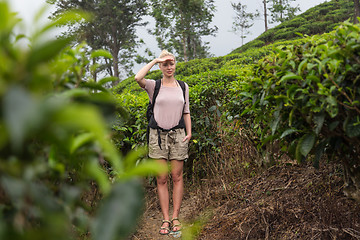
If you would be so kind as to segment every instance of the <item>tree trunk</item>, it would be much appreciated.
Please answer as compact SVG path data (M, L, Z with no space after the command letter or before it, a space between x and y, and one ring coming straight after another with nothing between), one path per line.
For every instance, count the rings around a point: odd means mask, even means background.
M183 51L184 57L184 61L186 62L188 61L187 50L187 43L185 34L184 33L182 38L183 45L183 49L184 53Z
M267 20L267 9L266 0L263 0L264 8L264 15L265 29L265 33L268 29Z
M94 82L97 82L97 70L95 69L94 68L93 75ZM96 63L95 57L93 60L93 65L97 64Z
M114 76L111 65L110 60L109 61L106 57L105 59L107 72L109 73L109 75L113 77Z
M114 86L118 84L120 82L119 69L118 54L119 51L116 51L118 52L112 54L113 58L113 66L114 76L118 78L118 80L114 81L113 84Z
M118 84L120 82L119 64L118 56L119 56L120 49L119 44L121 47L121 45L118 41L116 29L116 26L112 26L112 30L113 44L110 46L112 46L111 53L113 57L113 67L114 77L117 77L118 79L118 80L113 82L113 84L114 86Z
M359 0L354 0L354 11L355 9L354 14L354 22L355 24L360 22L358 20L357 17L360 17L360 7Z
M283 22L283 8L280 13L280 21ZM280 0L280 4L282 8L283 5L282 0Z
M241 37L242 41L241 46L243 46L244 42L244 37L245 39L244 32L244 27L242 27L241 30Z

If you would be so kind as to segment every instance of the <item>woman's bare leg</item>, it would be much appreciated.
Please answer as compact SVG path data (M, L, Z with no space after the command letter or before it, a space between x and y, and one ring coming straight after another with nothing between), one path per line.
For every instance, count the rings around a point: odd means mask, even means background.
M168 183L168 173L165 173L158 176L157 177L157 187L160 205L163 216L163 220L170 220L169 215L169 193L168 186L167 181ZM167 167L167 161L164 159L160 160L156 160L159 164L164 165ZM169 223L163 223L162 227L169 227ZM161 230L161 233L165 233L167 231L165 230Z
M183 174L183 167L184 161L172 160L171 163L171 172L173 184L173 212L172 219L177 218L178 218L182 201L184 189ZM180 222L176 221L172 222L175 224L180 224ZM177 227L173 230L176 231L180 230L180 226L178 229Z

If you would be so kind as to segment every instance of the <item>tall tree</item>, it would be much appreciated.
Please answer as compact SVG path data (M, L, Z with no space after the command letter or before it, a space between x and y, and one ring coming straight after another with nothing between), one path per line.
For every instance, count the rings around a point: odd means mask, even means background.
M89 12L94 16L92 22L86 22L76 25L68 25L68 31L63 34L68 35L74 35L78 42L86 41L93 49L106 49L112 54L113 58L109 63L107 71L109 75L120 78L121 71L129 73L126 69L131 69L135 55L135 50L139 45L139 41L136 34L136 27L147 25L141 19L146 15L147 7L146 2L141 0L48 0L48 2L55 4L57 8L52 17L56 17L63 12L70 9L77 9Z
M242 41L242 45L245 38L246 38L246 34L249 34L250 32L248 29L252 27L254 23L253 24L254 19L260 15L260 13L259 12L253 13L246 12L247 6L243 4L239 3L231 3L232 7L234 10L236 14L233 24L232 29L235 32L239 32L241 36Z
M268 20L267 16L268 18L268 12L267 14L268 9L267 8L268 0L263 0L264 14L265 31L265 33L268 29Z
M360 17L360 7L359 0L354 0L354 10L355 8L354 15L354 23L359 23L358 19L356 18L359 17Z
M151 0L151 14L155 20L155 29L148 31L156 37L158 45L161 49L167 48L166 49L176 52L180 60L186 61L197 58L209 57L208 46L209 43L202 40L202 36L214 36L217 30L216 26L210 27L215 10L214 0L179 0L175 1L171 0Z
M294 7L291 4L291 2L295 2L297 0L271 0L272 5L269 9L271 13L271 23L281 22L281 23L294 17L295 17L296 12L300 11L300 9L298 5Z
M298 5L294 7L291 4L291 2L295 2L297 0L264 0L262 1L263 5L263 12L265 27L265 33L268 29L268 23L273 23L282 22L286 20L288 20L294 17L295 17L296 12L300 11L300 9ZM269 20L269 13L271 17Z

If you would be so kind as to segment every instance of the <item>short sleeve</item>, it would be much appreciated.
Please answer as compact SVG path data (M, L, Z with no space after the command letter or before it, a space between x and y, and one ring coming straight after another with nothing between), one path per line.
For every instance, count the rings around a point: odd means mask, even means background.
M149 79L145 79L145 87L143 88L147 93L151 102L152 102L152 100L154 92L156 81L154 80Z

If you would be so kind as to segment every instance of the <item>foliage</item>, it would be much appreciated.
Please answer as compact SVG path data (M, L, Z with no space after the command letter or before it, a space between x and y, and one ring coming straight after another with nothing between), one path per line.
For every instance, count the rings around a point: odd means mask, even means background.
M126 117L125 111L102 85L114 79L103 79L95 83L87 69L96 70L100 65L90 63L89 58L107 58L110 54L102 51L86 52L86 45L80 45L76 48L69 48L70 38L65 38L43 41L44 35L56 26L75 22L84 17L78 12L66 12L54 21L40 28L30 38L22 34L15 35L17 24L21 21L10 10L6 2L0 1L0 57L2 64L0 68L0 204L0 239L77 239L82 235L88 235L90 230L93 239L124 239L132 230L142 207L142 192L141 183L133 177L161 171L158 166L145 161L139 163L138 159L144 154L144 150L135 150L124 156L120 154L112 142L110 129L117 111L122 118ZM98 209L93 209L89 202L94 196L89 197L89 191L95 189L104 199ZM29 41L29 47L23 47L21 40ZM119 124L125 120L118 119Z
M192 59L209 57L208 46L208 42L203 42L202 37L205 36L213 36L217 30L217 27L210 27L215 9L214 0L181 0L177 1L165 0L151 0L151 16L155 18L156 24L154 30L149 32L156 37L160 49L167 49L170 51L176 52L180 61L187 61Z
M114 58L106 61L107 74L120 78L121 70L128 74L133 74L127 70L132 68L135 55L135 50L140 44L136 34L136 27L146 25L146 22L142 22L142 19L146 13L147 9L147 5L145 1L135 0L127 0L117 1L111 0L93 1L95 0L88 1L68 0L64 1L56 0L47 0L56 5L57 9L53 15L53 18L66 11L75 9L88 12L93 16L92 21L84 21L77 24L68 23L68 30L64 36L75 36L76 41L80 43L85 40L93 50L98 49L104 49L109 51Z
M359 103L360 98L359 81L360 63L358 57L360 49L360 26L346 22L331 34L309 38L307 43L300 45L288 45L278 46L275 53L264 58L241 80L234 83L232 105L241 96L240 100L244 108L242 114L247 119L252 119L251 127L259 140L259 147L263 147L270 143L279 142L281 149L300 162L309 158L313 160L316 167L319 163L319 159L325 154L331 159L339 161L343 164L346 172L346 189L351 197L358 198L360 191L360 161L359 157L360 145L360 133L359 129L360 117Z

